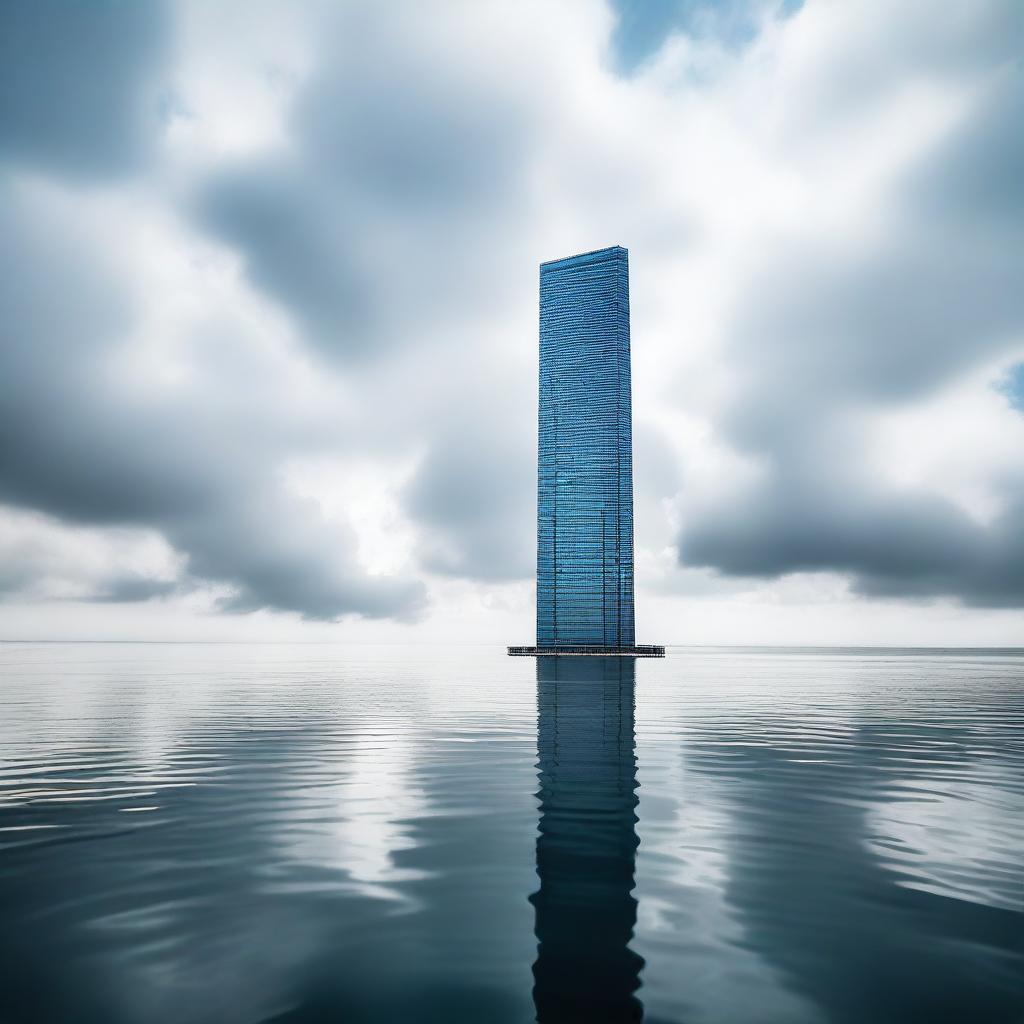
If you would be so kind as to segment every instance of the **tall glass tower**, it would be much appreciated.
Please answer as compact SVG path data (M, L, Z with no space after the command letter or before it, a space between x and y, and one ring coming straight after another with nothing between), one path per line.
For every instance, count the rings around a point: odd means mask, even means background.
M537 576L537 648L509 648L512 654L575 653L610 653L661 654L664 650L636 648L634 621L632 459L628 251L617 246L541 264L540 271L540 341Z

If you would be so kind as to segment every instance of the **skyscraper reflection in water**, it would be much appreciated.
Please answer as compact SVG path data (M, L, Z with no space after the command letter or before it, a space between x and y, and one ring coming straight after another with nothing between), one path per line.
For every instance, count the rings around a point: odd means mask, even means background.
M636 995L643 960L629 948L635 924L637 903L633 896L636 847L637 793L634 723L635 661L630 657L592 657L537 658L540 822L536 854L540 888L533 896L538 953L534 966L536 1019L543 1024L642 1020L642 1006Z

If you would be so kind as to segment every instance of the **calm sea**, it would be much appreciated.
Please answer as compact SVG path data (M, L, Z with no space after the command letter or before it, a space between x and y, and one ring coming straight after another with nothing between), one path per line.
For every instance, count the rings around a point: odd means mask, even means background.
M511 659L495 648L125 644L4 644L0 646L0 1021L57 1024L305 1022L682 1022L757 1024L1024 1022L1024 655L1011 651L670 649L666 660Z

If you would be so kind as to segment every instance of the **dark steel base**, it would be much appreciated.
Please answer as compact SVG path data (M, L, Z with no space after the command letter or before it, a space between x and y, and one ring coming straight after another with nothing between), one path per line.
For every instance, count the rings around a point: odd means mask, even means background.
M665 647L658 645L639 645L623 647L593 645L565 645L557 647L508 646L508 655L513 656L595 656L618 657L665 657Z

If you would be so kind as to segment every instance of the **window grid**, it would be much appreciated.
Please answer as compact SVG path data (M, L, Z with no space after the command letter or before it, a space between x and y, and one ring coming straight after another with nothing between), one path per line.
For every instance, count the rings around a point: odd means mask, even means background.
M548 648L580 644L625 647L634 645L632 464L628 254L624 248L614 247L540 265L540 366L538 506L537 646Z

